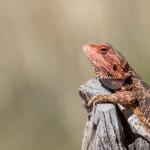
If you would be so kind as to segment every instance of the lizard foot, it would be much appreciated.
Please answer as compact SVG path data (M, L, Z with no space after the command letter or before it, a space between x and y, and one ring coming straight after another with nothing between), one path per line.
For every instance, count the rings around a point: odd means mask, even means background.
M99 95L95 95L97 96L93 96L90 100L87 105L88 108L91 108L93 106L94 107L97 103L102 102L107 102L107 98L105 96Z

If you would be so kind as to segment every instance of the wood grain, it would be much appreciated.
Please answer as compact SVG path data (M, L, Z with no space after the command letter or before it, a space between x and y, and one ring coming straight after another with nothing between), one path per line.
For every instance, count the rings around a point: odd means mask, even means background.
M113 104L108 103L102 104L97 104L88 115L88 118L85 127L82 143L82 150L106 150L110 149L115 150L126 149L133 150L131 149L142 150L149 150L150 148L150 136L149 132L132 112L126 108L121 105L116 106ZM92 96L99 94L108 94L112 92L104 88L100 83L98 78L94 78L81 85L79 89L79 93L86 106L87 103Z

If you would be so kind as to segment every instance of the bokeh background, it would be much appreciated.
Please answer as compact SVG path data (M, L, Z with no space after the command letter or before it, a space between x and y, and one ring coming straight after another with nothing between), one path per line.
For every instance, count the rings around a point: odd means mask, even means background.
M89 62L83 53L82 46L86 43L91 41L96 42L105 41L110 43L127 57L130 63L149 84L150 82L150 20L150 1L148 0L93 0L27 0L0 0L0 150L77 150L81 148L82 135L87 115L83 109L81 101L77 91L78 86L94 76L93 70Z

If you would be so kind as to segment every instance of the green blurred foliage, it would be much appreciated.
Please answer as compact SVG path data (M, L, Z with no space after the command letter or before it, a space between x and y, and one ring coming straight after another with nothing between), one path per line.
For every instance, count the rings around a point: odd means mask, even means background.
M81 101L78 95L77 90L80 84L81 84L90 78L94 77L93 69L82 51L82 46L86 43L91 41L96 42L105 41L110 43L127 57L129 61L145 80L150 83L150 72L149 68L150 48L150 34L149 30L150 24L150 0L143 1L139 0L118 0L114 1L110 0L75 0L77 1L69 0L41 0L0 0L0 91L0 150L75 150L80 149L86 115L81 106Z

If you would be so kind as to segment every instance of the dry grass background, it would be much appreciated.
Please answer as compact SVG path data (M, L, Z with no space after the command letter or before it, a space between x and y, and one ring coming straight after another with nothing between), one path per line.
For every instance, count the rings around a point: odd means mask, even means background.
M96 42L103 41L109 42L116 48L122 52L145 80L150 83L150 72L149 68L150 52L150 0L143 1L139 0L118 0L114 1L110 0L75 0L77 1L69 0L0 0L0 150L75 150L80 149L81 145L82 133L84 126L86 115L82 109L80 99L77 93L77 88L85 81L94 76L94 74L87 59L82 52L82 46L86 43L92 41Z

